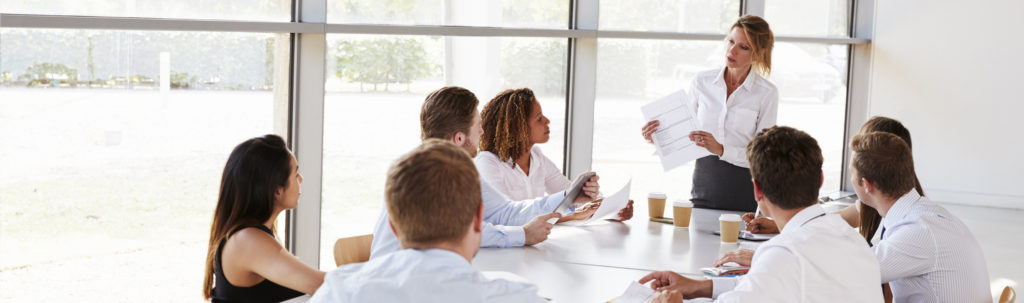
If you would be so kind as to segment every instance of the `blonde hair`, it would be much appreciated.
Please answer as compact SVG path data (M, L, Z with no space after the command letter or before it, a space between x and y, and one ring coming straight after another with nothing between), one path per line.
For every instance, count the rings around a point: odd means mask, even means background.
M416 244L423 244L461 240L466 234L475 215L482 205L481 189L476 169L467 152L450 141L437 139L427 139L418 147L395 162L388 171L385 192L386 203L390 222L394 226L399 241L404 248Z
M754 70L764 77L769 77L771 70L771 60L774 41L774 36L768 23L761 17L750 15L741 16L730 28L730 31L738 27L742 29L752 47L752 63Z

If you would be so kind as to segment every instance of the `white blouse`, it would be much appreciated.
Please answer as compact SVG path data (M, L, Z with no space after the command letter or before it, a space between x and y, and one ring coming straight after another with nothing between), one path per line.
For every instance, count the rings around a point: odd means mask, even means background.
M763 78L752 70L740 86L727 98L727 87L724 79L725 67L720 69L701 72L693 79L689 92L689 107L695 111L701 130L711 133L719 143L723 144L724 150L720 159L734 165L749 168L746 158L746 146L759 131L774 126L777 120L779 94L775 85Z
M481 151L474 160L481 178L512 200L522 200L531 199L562 191L570 186L571 182L551 160L542 154L539 146L535 146L531 149L530 158L529 176L513 161L499 159L496 154L486 151Z

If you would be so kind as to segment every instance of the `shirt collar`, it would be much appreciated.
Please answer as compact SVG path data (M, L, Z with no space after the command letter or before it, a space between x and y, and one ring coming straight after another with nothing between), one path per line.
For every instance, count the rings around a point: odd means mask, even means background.
M436 248L430 249L411 249L434 260L433 262L456 265L457 266L471 266L471 264L462 256L454 252L448 250Z
M791 218L784 227L781 233L791 232L799 228L808 222L814 219L826 214L825 210L818 204L814 204L803 209Z
M743 88L747 90L751 90L753 86L753 82L757 81L760 77L755 70L752 65L751 68L743 82L739 88ZM721 86L725 86L724 78L727 67L723 66L719 72L718 75L712 83Z
M883 227L890 228L909 214L912 207L922 198L915 189L911 189L910 191L899 198L889 209L887 213L883 218L881 223Z

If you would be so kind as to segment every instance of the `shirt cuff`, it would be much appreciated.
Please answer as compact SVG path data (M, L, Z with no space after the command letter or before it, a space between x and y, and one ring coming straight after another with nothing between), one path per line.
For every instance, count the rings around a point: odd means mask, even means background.
M712 299L717 299L718 296L723 293L728 292L735 288L738 283L739 278L735 277L726 277L724 278L712 278Z
M565 199L566 191L562 191L548 196L544 204L544 209L550 211L548 212L553 212L557 209L558 205L562 203Z
M481 243L481 247L494 247L498 248L515 247L520 247L525 245L525 230L520 226L493 225L485 222Z

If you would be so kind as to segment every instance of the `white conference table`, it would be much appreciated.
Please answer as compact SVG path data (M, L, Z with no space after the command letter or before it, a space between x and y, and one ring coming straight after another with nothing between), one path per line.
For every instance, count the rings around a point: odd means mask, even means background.
M652 271L669 270L694 278L704 277L699 268L711 266L720 255L738 248L754 249L763 242L740 240L739 244L725 244L720 242L720 237L711 233L718 230L718 216L725 213L743 214L739 212L702 209L694 209L689 228L677 228L671 224L649 221L647 217L646 205L637 202L634 219L624 222L603 221L584 226L556 225L547 240L536 245L519 248L482 248L473 261L473 266L482 271L507 271L523 277L538 286L540 294L557 302L604 302L621 294L631 282L639 279ZM839 210L843 205L825 205L828 211Z

